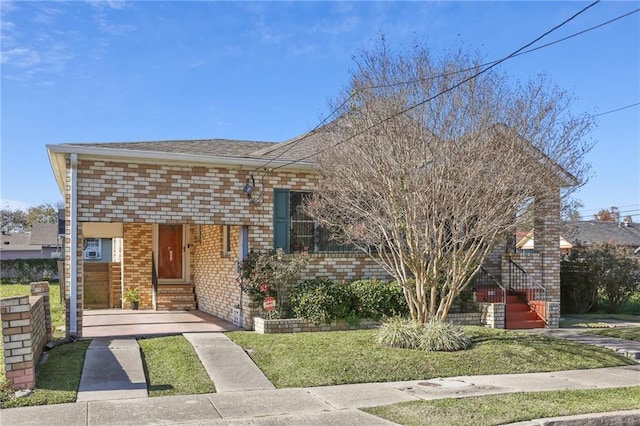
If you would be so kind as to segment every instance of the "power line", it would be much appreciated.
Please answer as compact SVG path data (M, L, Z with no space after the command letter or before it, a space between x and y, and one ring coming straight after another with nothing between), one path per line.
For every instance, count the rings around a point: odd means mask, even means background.
M581 209L583 210L578 209L577 208L578 212L583 212L581 213L586 214L586 212L596 212L605 209L606 211L606 208L595 208L593 209ZM639 207L640 209L640 204L634 204L630 205L626 205L618 206L614 205L611 207L622 208L629 208L633 207L634 208Z
M627 109L632 107L640 105L640 102L635 102L637 103L632 104L622 107L612 110L601 113L596 114L592 115L592 117L596 117L612 113Z
M294 141L285 149L261 167L254 169L254 172L261 168L266 168L267 166L281 157L305 139L311 136L342 108L345 104L353 99L361 89L358 89L353 93L337 107L332 110L319 124L300 138ZM629 16L640 11L640 7L629 12L599 24L562 38L531 49L525 50L514 55L514 57L534 52L538 50L542 49L604 26ZM370 86L366 89L386 88L423 81L426 81L458 74L464 72L475 70L485 66L492 65L500 60L498 60L485 63L472 67L438 75L424 79L416 79L387 84ZM616 111L609 111L594 116L602 115Z
M357 133L333 145L333 148L354 138L378 126L429 102L443 95L452 91L471 80L476 78L505 61L514 57L522 53L526 49L556 30L574 19L578 16L597 4L601 0L596 0L579 11L561 23L555 26L538 37L505 57L493 62L487 67L471 76L464 79L450 87L426 99L387 117ZM314 156L316 152L296 160L291 161L276 167L272 169L274 170L309 159ZM298 140L291 144L298 143L315 132L318 127ZM289 146L280 156L289 151L294 146ZM271 159L265 166L276 160ZM340 105L344 105L348 100Z

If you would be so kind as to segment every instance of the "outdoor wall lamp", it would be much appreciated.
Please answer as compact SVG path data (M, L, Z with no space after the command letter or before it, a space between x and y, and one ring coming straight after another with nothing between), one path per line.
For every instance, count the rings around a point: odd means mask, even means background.
M264 195L264 176L262 179L263 187L263 191L258 191L256 187L256 181L252 173L247 179L247 181L241 191L247 194L248 199L251 204L260 204ZM259 192L258 196L255 195Z
M243 188L243 191L247 196L250 201L252 200L252 195L255 185L255 180L253 174L249 176L251 178L247 178L246 182Z

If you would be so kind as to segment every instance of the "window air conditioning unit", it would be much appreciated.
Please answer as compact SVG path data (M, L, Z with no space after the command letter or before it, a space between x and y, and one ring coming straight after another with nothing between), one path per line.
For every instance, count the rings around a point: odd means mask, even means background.
M95 259L99 258L99 253L96 251L87 251L85 257L89 259Z

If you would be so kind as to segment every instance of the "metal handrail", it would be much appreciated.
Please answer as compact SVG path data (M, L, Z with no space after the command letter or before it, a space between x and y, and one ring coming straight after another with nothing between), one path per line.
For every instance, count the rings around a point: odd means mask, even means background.
M521 295L525 301L541 318L545 318L547 316L538 310L537 306L529 304L530 301L540 301L547 302L546 287L529 275L523 268L511 259L509 259L509 291Z
M504 286L495 278L483 267L481 266L478 271L478 273L475 278L474 289L477 293L479 289L499 288L502 296L502 303L506 305L506 290ZM489 302L485 296L485 301Z
M154 310L156 309L158 297L158 276L155 263L155 257L153 251L152 254L152 275L153 297L153 306Z

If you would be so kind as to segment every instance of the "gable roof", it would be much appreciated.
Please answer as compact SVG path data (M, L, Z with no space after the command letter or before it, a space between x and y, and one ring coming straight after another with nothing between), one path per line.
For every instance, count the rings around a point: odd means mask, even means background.
M31 232L25 232L23 233L2 234L0 237L0 251L14 250L16 251L35 250L39 250L41 247L34 247L30 245Z
M640 246L640 224L629 223L626 227L624 223L596 221L576 221L574 222L565 222L562 226L562 232L566 239L571 242L579 242L583 244L591 244L614 243L635 248Z
M0 238L0 250L5 251L40 251L44 247L52 246L57 247L59 243L58 238L58 233L57 224L41 223L33 223L31 232L27 232L7 234L2 234Z
M87 143L67 143L56 145L46 145L54 174L60 190L64 194L66 175L66 159L68 154L76 154L88 158L176 163L229 167L244 167L250 169L284 167L290 170L308 171L312 169L315 154L324 131L331 130L336 120L304 134L280 143L261 141L254 141L223 139L181 140L135 142ZM502 124L497 124L488 130L515 137L528 147L528 150L541 166L550 167L559 179L561 186L571 186L577 183L575 178L543 153L521 137L513 130Z

